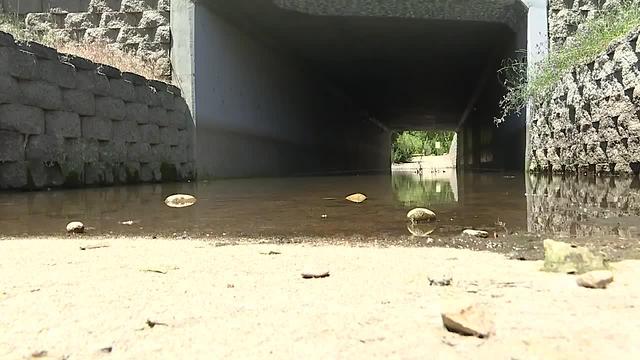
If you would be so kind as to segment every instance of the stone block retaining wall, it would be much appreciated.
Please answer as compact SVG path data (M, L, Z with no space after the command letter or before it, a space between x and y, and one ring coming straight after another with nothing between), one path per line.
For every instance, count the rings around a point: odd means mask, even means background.
M171 79L170 51L171 47L170 18L170 0L0 0L0 12L20 15L26 22L27 26L35 30L51 30L54 36L65 41L78 41L106 43L120 49L134 54L153 63L157 78Z
M608 51L602 54L593 62L575 67L572 71L566 74L550 100L543 104L537 104L534 115L529 123L530 149L528 154L531 171L620 173L638 173L640 169L640 45L638 41L638 30L623 40L611 45Z
M550 47L552 51L566 44L570 43L575 35L581 31L583 24L586 20L594 18L598 12L620 4L622 0L549 0L549 8L548 12L549 24L549 33ZM631 0L637 3L640 7L640 0Z
M181 180L193 177L193 122L186 103L177 87L158 81L154 81L104 65L95 64L85 59L59 54L56 50L34 43L15 43L11 35L0 32L0 188L39 188L56 186L105 185L117 183Z

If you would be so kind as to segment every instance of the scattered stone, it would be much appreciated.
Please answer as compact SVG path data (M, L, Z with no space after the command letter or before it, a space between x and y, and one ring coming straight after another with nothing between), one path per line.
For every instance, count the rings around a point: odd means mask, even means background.
M596 271L591 271L583 274L577 277L576 281L578 285L586 288L599 289L605 289L609 284L613 282L614 278L612 271L602 270L598 270Z
M101 347L100 352L107 353L111 353L113 349L113 347L111 346L107 346L109 347L102 348Z
M325 270L311 269L305 269L301 274L301 275L304 279L317 278L323 278L328 277L330 276L330 272L328 270L324 271Z
M474 237L487 238L488 236L489 235L487 231L478 230L470 229L465 229L462 234L468 236Z
M75 221L67 224L66 229L67 233L74 233L78 234L80 233L84 233L85 229L84 224L81 222Z
M580 274L595 270L607 270L604 258L593 254L588 248L573 246L567 243L555 241L551 239L547 239L543 241L545 254L543 271L567 273Z
M353 194L346 197L346 200L356 203L361 203L367 199L367 198L364 194L356 193L357 194Z
M182 194L176 194L170 196L165 199L165 204L170 207L177 208L181 208L191 206L195 204L197 200L194 196Z
M407 213L407 217L411 222L415 222L434 221L436 218L436 214L432 211L428 209L424 208L414 208Z
M493 322L489 317L484 309L478 305L470 305L451 311L443 312L441 315L443 324L448 331L467 336L473 336L481 338L487 338L494 334L495 334L495 326Z

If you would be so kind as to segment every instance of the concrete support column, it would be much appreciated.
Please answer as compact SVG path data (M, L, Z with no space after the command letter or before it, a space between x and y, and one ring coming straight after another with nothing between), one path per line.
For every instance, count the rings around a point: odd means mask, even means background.
M548 26L548 4L547 0L526 0L525 3L528 7L527 52L529 76L534 72L535 67L548 53L549 49ZM526 113L526 141L525 160L525 172L529 172L530 160L529 156L530 152L530 143L529 124L532 118L533 112L531 101L527 106Z

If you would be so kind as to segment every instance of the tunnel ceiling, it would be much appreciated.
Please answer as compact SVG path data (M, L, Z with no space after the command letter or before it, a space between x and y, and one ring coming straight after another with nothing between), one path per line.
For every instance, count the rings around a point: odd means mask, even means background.
M314 75L325 79L339 88L341 93L390 128L451 128L455 127L486 67L490 64L497 64L496 60L505 44L513 41L513 32L508 25L497 20L501 9L502 19L511 19L517 11L526 14L519 0L485 1L492 4L485 13L475 12L475 21L468 20L478 4L484 1L433 1L436 6L420 11L412 3L430 3L422 0L407 1L396 8L373 6L382 3L398 3L394 1L371 0L358 2L363 8L340 5L355 3L342 1L275 0L278 4L271 0L207 0L207 4L219 15L262 42L288 53L313 71ZM447 3L477 4L469 8L446 6Z

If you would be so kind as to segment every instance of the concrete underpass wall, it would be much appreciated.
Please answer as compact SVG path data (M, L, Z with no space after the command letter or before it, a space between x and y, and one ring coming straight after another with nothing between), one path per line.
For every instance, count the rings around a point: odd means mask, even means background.
M204 5L173 1L171 6L180 8L185 19L191 17L194 25L192 32L183 24L172 25L177 44L189 44L180 53L174 52L174 69L181 86L190 97L196 125L196 159L199 178L261 176L318 173L334 171L389 169L389 135L369 122L364 114L322 80L323 76L307 69L285 50L257 40L253 35L243 32Z
M505 27L504 41L500 42L503 47L495 49L497 56L493 59L488 59L486 76L476 101L470 103L471 109L469 116L459 130L458 167L476 170L522 170L524 166L524 157L526 145L526 114L515 114L499 125L494 122L499 110L499 102L505 91L501 78L496 74L503 65L503 59L523 59L527 46L527 27L526 12L523 12L519 27L513 31ZM483 81L479 74L477 82Z

